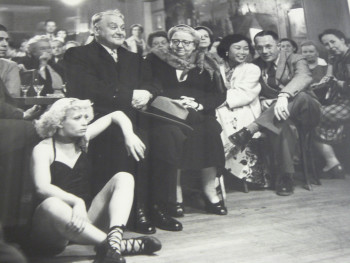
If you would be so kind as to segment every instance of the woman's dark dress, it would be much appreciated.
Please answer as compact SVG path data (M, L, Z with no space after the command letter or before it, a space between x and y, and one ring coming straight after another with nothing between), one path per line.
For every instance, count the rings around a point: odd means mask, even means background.
M63 190L80 198L84 200L87 209L89 209L92 200L90 180L91 180L91 166L86 153L82 151L72 169L66 164L56 160L56 147L54 138L52 138L52 142L54 155L54 159L50 166L51 180L51 184L56 186ZM43 200L38 198L36 201L36 206L40 204Z
M54 160L50 166L51 178L51 183L65 191L83 199L85 203L87 210L92 202L90 183L90 173L91 167L86 153L82 151L75 164L73 168L72 168L65 164L56 160L56 152L55 141L56 140L52 139L54 152Z
M52 138L52 142L54 154L54 159L50 166L51 180L51 184L56 186L63 190L84 200L87 211L92 203L92 198L90 184L90 175L91 167L86 153L83 150L72 168L66 164L56 160L56 147L54 138ZM35 235L33 239L32 237L30 244L25 244L24 249L28 251L28 253L35 255L47 255L52 256L62 252L65 246L52 244L52 242L46 242ZM38 207L44 200L37 197L35 201L35 207ZM29 226L30 229L33 226Z
M161 96L178 99L182 96L192 97L203 106L204 110L198 112L190 108L187 123L195 130L191 131L186 131L176 125L165 123L159 121L154 123L152 133L152 142L151 140L153 158L160 160L178 168L185 169L201 169L211 167L224 167L225 161L223 145L220 137L221 127L215 117L215 109L224 102L226 94L219 92L215 86L215 82L211 77L208 71L200 72L200 68L195 68L190 70L185 81L179 82L176 73L176 69L166 63L153 54L151 54L146 58L152 70L152 79L159 85L162 90Z

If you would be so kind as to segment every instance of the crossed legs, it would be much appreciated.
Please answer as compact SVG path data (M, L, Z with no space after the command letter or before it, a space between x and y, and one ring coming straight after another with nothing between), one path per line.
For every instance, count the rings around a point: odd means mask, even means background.
M69 241L73 241L80 244L97 245L102 244L111 237L111 231L114 236L114 245L117 252L121 253L128 250L140 251L145 249L142 239L139 243L128 240L122 240L124 227L128 219L132 205L133 200L134 180L132 174L121 172L113 176L93 200L90 208L88 212L88 217L91 222L86 223L85 228L79 233L69 231L67 227L71 220L72 214L72 209L69 205L57 198L53 197L48 198L41 203L37 208L34 215L31 236L32 241L39 250L38 252L45 252L51 254L56 254L64 250ZM108 236L105 231L110 229ZM115 261L119 263L124 261Z

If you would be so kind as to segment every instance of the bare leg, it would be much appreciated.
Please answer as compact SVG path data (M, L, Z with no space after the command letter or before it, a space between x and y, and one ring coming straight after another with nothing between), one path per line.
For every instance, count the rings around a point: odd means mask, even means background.
M217 195L215 183L215 180L217 175L217 171L216 167L208 167L210 168L205 168L201 170L202 179L203 189L205 194L211 203L218 203L220 200L218 196Z
M169 202L174 204L177 203L182 203L183 201L182 190L180 181L181 177L181 171L182 170L178 169L176 171L174 170L175 173L174 174L169 176Z
M74 233L67 231L67 224L71 221L72 213L72 208L60 199L54 197L50 197L43 201L37 208L34 215L31 236L31 241L37 246L41 248L48 248L53 253L62 251L68 243L68 239L81 244L86 244L95 245L104 241L106 237L106 234L88 222L83 232L79 233Z
M336 166L337 165L341 164L340 163L336 156L332 146L331 145L319 142L315 142L315 145L318 150L325 160L326 162L325 168L324 166L323 171L327 171Z
M89 217L92 223L97 225L103 229L107 229L113 226L119 226L126 225L131 209L133 200L134 186L134 180L132 175L128 173L124 172L120 172L111 178L108 182L99 193L95 197L88 212Z
M183 201L182 189L181 184L181 171L179 168L177 171L176 191L176 202L178 203L182 203Z

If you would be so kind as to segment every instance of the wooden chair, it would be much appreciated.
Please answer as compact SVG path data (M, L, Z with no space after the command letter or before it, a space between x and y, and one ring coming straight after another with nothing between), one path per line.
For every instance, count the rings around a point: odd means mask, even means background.
M315 164L314 153L312 139L312 131L305 132L301 127L294 126L299 145L300 151L300 156L301 172L302 172L305 184L304 187L307 190L312 191L312 184L317 185L322 185L319 176L319 172ZM236 178L241 184L242 190L245 194L249 192L249 186L248 182L244 179L240 179ZM273 171L271 156L266 155L265 161L268 167L270 167L270 171ZM229 170L225 170L225 176L232 176ZM265 139L262 143L266 143ZM261 147L266 148L262 144Z
M319 176L319 172L316 168L315 163L313 152L313 148L312 131L305 132L300 126L296 126L297 132L298 132L300 152L301 154L301 163L303 176L305 180L305 183L304 188L311 191L312 189L312 184L318 185L322 185Z

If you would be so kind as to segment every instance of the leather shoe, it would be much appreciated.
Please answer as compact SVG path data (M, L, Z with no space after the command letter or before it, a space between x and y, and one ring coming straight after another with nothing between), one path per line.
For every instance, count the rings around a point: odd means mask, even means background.
M288 196L293 194L294 190L294 183L292 178L292 174L285 174L277 177L276 186L276 194L282 196Z
M208 213L210 213L218 215L227 215L228 212L227 209L224 204L223 201L220 201L216 203L211 203L208 198L205 197L205 208Z
M138 237L130 239L124 239L125 245L125 250L121 253L124 255L138 255L143 254L150 255L154 253L155 252L160 250L162 246L161 242L156 238L152 236L141 236L143 237Z
M139 208L138 210L137 208L136 216L135 231L140 233L147 234L153 234L157 231L156 230L154 226L146 216L145 212L143 208Z
M345 179L345 175L346 173L343 168L340 164L339 164L327 171L323 172L322 171L321 178L326 179Z
M232 143L233 144L242 151L243 151L251 139L252 139L253 135L245 126L244 128L229 136L229 139Z
M165 209L163 209L157 205L154 205L152 213L152 219L156 227L157 227L164 230L173 231L181 231L183 228L182 224L178 221L168 215L165 211Z
M167 205L167 211L170 216L174 217L179 218L184 216L184 208L183 203L178 203L180 202L174 203L169 202Z
M101 244L95 247L96 253L93 263L126 263L126 261L124 257L120 253L116 253L107 243L106 241Z

